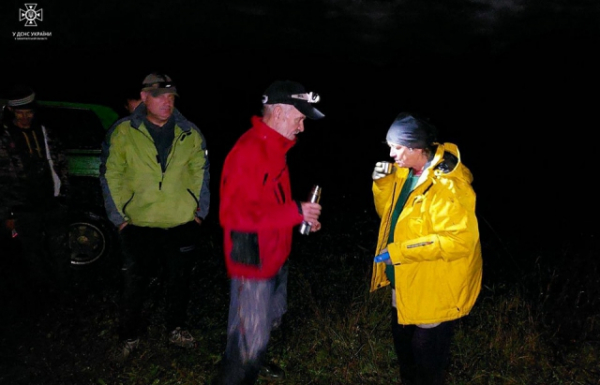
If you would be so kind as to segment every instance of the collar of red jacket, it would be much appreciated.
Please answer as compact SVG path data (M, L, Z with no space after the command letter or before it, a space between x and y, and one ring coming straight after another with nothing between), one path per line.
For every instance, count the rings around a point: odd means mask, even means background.
M297 139L291 140L288 139L263 122L262 117L258 116L253 116L251 120L253 127L259 135L270 142L275 142L280 146L286 151L295 145Z

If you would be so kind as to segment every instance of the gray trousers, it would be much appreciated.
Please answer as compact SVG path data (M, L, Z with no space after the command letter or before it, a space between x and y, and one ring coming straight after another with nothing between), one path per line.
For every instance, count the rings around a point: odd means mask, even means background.
M288 267L286 263L280 270L276 276L267 280L245 279L231 279L230 288L230 302L227 335L227 344L219 383L230 385L239 384L254 384L265 358L272 328L280 323L282 317L287 310L287 293Z

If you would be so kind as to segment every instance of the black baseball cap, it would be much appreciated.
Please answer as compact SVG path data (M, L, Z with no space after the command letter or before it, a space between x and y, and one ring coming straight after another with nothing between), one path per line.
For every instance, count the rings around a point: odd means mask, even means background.
M286 80L284 81L275 81L266 89L262 97L262 104L268 105L277 104L285 104L292 105L308 118L313 119L322 119L325 115L311 105L320 102L320 97L317 93L311 92L306 92L305 87L298 83L293 81Z

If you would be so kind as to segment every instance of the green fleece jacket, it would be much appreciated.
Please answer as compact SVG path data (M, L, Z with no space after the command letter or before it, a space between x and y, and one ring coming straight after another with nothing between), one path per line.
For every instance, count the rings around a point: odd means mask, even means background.
M118 226L124 222L144 227L171 228L193 220L195 215L203 219L208 214L210 198L209 185L209 163L205 138L199 129L189 121L175 108L173 115L175 120L174 137L164 171L158 159L158 152L154 142L144 123L146 112L145 106L140 106L132 115L115 122L108 132L102 150L100 172L100 178L107 214L112 223Z

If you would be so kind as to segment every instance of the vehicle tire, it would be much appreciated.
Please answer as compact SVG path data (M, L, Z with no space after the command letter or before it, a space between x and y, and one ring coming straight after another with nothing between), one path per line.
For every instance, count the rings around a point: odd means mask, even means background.
M73 215L69 224L69 249L71 261L71 266L75 268L83 268L104 265L114 258L116 246L116 231L110 222L105 218L92 212L82 212L76 215Z

